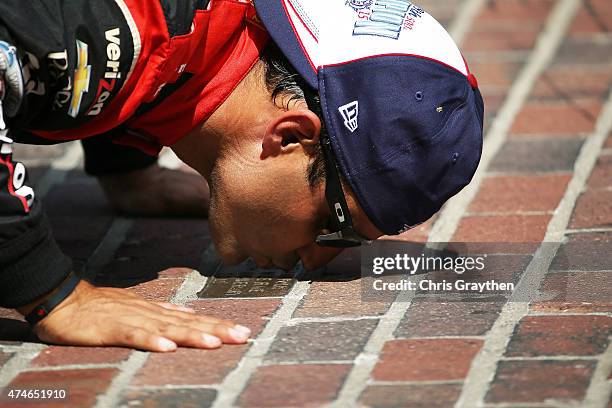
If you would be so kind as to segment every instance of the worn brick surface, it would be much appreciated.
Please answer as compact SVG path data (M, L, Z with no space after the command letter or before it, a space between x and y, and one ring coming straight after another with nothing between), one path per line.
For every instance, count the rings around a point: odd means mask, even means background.
M38 367L57 366L77 364L97 364L118 363L128 358L131 352L129 349L119 348L83 347L49 346L40 352L38 356L31 362L32 366Z
M492 176L485 179L477 196L471 204L468 211L472 213L494 213L538 211L552 211L557 207L564 193L571 176L567 174L555 174L539 176Z
M112 380L118 373L118 369L107 368L103 369L89 369L22 372L8 385L6 389L50 389L65 390L67 394L67 400L28 400L2 401L2 407L61 407L88 408L94 405L97 396L106 391Z
M608 270L612 269L612 233L599 233L573 234L567 238L565 242L558 251L551 265L550 269L563 271L572 270L593 271Z
M359 320L355 321L320 323L303 323L282 328L266 356L266 361L273 362L319 361L342 360L352 360L360 353L378 322L377 320Z
M548 215L512 215L508 216L469 216L463 218L452 240L463 242L513 242L517 243L540 242L544 237L548 223L551 217Z
M507 348L506 355L510 357L527 357L553 355L587 356L600 354L605 351L608 343L608 337L612 330L612 317L606 316L526 316L516 328L513 336Z
M135 376L132 384L137 386L150 385L156 386L171 385L208 385L221 383L223 379L230 371L234 369L248 348L248 345L227 345L215 350L201 350L185 348L179 348L176 352L164 354L151 354L146 363Z
M442 381L461 380L466 376L473 358L482 346L482 341L475 339L411 339L407 340L396 340L387 342L382 352L380 360L375 367L372 375L375 380L382 381Z
M512 138L506 141L493 161L490 168L493 171L502 172L523 173L546 172L572 171L583 141L574 138L564 139L547 138L543 137L533 138L526 138Z
M229 320L248 327L251 329L253 337L258 335L281 302L279 299L245 299L240 301L232 300L200 300L188 303L188 306L194 308L198 314Z
M337 316L367 316L365 315L377 316L385 313L391 302L379 301L362 301L362 283L359 279L350 281L313 282L307 294L298 308L294 313L294 317L314 317Z
M597 98L601 100L605 99L609 86L612 81L612 73L608 67L604 66L600 67L596 66L591 67L561 66L547 70L538 81L531 94L531 101L538 100L554 101L569 98L574 99ZM587 119L586 115L581 120Z
M376 408L393 408L400 407L423 408L444 408L453 406L460 396L461 390L461 384L439 384L435 385L372 385L367 387L362 394L358 402L366 406Z
M314 364L310 365L277 365L260 367L249 381L238 402L239 407L255 407L320 406L333 400L336 396L351 367L347 365L336 364L332 365Z
M596 119L601 109L601 103L597 100L573 100L572 103L548 102L549 103L540 102L527 104L517 116L511 131L514 135L546 134L572 136L584 133L591 133L594 129Z
M442 297L428 297L415 299L395 332L395 337L425 337L448 336L478 336L484 334L492 327L506 299L499 297L492 297L469 299L453 298L449 296Z
M217 394L216 390L210 389L157 389L153 390L147 389L132 389L124 393L120 406L131 407L154 408L206 408L211 406Z
M608 227L612 226L612 191L598 190L584 192L580 197L570 223L570 228L589 228Z
M138 284L127 289L151 301L156 301L165 302L170 301L183 282L183 279L156 279Z
M551 403L578 404L583 400L591 375L595 367L595 361L572 360L568 361L501 361L485 402L498 403L542 403L547 402Z
M612 273L608 272L566 272L550 273L545 277L540 289L541 298L532 304L531 308L535 311L558 312L612 312Z
M133 383L137 385L164 385L168 384L179 385L212 384L220 383L229 372L234 369L244 354L248 349L249 345L228 345L216 350L198 350L183 348L174 353L164 354L151 354L146 363L137 374ZM200 314L231 320L249 327L253 332L252 337L257 336L265 325L267 316L271 315L280 303L277 299L265 300L202 300L190 303L189 306L194 308Z
M608 188L612 187L612 155L602 155L598 160L594 169L588 182L588 188L593 189L601 189Z
M609 2L606 0L591 0L587 3L583 4L571 27L571 34L574 36L581 36L594 34L609 33L612 28L612 9Z
M555 60L555 66L578 65L590 67L600 65L608 65L612 64L612 41L609 37L598 41L593 41L588 38L570 38L563 43Z

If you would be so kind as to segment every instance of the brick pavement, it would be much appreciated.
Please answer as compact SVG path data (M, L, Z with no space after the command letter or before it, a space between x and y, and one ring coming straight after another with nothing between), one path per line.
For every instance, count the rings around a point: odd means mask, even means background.
M108 208L97 185L80 171L80 147L73 144L45 149L19 148L16 156L29 163L39 197L43 195L57 239L66 252L75 258L82 272L97 283L128 287L147 298L191 305L200 313L228 317L253 328L255 340L244 346L229 346L213 352L185 349L165 355L116 348L100 349L39 345L15 312L0 309L0 387L63 387L69 389L69 400L54 405L0 401L0 406L22 406L271 407L275 406L470 407L510 407L611 406L612 381L612 107L612 1L603 0L423 0L421 4L446 25L462 45L481 86L487 104L486 137L482 166L470 187L450 202L436 218L402 237L403 241L529 243L491 257L484 275L512 280L518 285L514 295L493 294L470 296L459 293L400 293L396 299L362 300L358 251L349 251L311 281L275 276L231 280L232 275L202 276L197 270L210 270L209 235L205 220L130 219L117 217Z

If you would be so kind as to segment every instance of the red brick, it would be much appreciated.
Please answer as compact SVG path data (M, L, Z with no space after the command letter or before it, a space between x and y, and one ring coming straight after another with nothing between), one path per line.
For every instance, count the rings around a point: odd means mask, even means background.
M477 77L480 88L483 89L491 87L500 88L506 90L511 86L513 81L521 66L520 63L495 60L493 59L487 59L485 60L475 60L477 61L468 60L471 72Z
M553 356L557 355L580 356L598 355L605 351L608 343L608 336L612 331L612 317L606 316L527 316L521 320L515 331L506 351L506 356L513 357Z
M572 99L581 98L594 98L605 99L612 79L612 73L608 66L604 67L582 67L571 66L552 68L546 71L537 83L531 95L532 100L536 99L557 100L563 95L570 95Z
M497 372L485 400L488 403L539 403L577 405L583 400L592 374L595 367L595 362L582 360L578 361L544 361L500 361Z
M192 385L208 385L221 383L227 374L233 370L249 347L248 345L225 345L221 348L216 350L200 350L185 348L180 348L174 353L154 353L150 355L146 363L139 371L133 381L132 385L141 386Z
M61 400L45 400L41 404L41 400L15 400L2 403L2 407L7 408L13 407L17 408L28 407L55 407L88 408L94 405L98 395L105 392L113 379L118 373L118 369L86 369L22 372L8 385L6 389L45 389L66 390L67 399Z
M187 306L194 308L198 314L215 317L232 321L250 328L252 332L253 337L257 336L263 329L266 324L281 303L280 299L244 299L239 300L233 299L227 300L222 299L218 300L199 300L188 304Z
M213 384L220 383L229 372L234 369L244 354L248 349L249 345L225 345L219 350L198 350L182 348L176 352L167 354L151 354L143 368L138 372L134 380L134 385L180 385ZM259 334L267 322L265 319L272 315L280 303L278 299L263 299L261 300L201 300L190 303L188 306L195 308L198 314L202 314L234 321L250 328L253 332L253 338Z
M612 62L612 42L608 41L599 41L592 38L576 37L569 37L564 41L556 55L554 63L554 67L563 66L576 66L592 68L594 67L603 68Z
M547 227L551 217L546 215L520 216L467 216L462 219L456 232L452 240L459 242L495 242L502 243L513 242L518 243L541 242L545 235Z
M334 401L344 381L350 370L351 366L347 365L330 365L314 364L312 365L280 365L260 367L252 377L239 399L239 407L276 407L299 406L319 406Z
M129 349L117 348L89 347L77 347L55 346L50 346L40 352L38 356L30 364L35 367L52 366L57 366L77 364L110 364L120 362L128 358L131 352Z
M611 132L607 139L605 143L604 148L608 149L612 149L612 132Z
M517 26L515 22L505 23L501 23L497 22L492 24L483 24L479 25L468 34L462 48L469 52L501 51L532 50L541 28L539 25L524 24Z
M598 190L584 192L580 197L574 210L570 224L570 228L580 229L581 228L587 228L608 227L612 225L612 191Z
M294 314L295 317L316 317L339 316L372 316L384 314L390 305L390 301L380 300L364 301L362 298L362 281L357 279L352 281L313 282L307 294Z
M482 346L483 341L472 339L411 339L389 341L385 345L378 363L375 367L372 375L375 380L382 381L448 381L465 379L471 363Z
M583 5L571 27L571 35L598 34L609 33L612 28L612 9L608 0L590 0L589 3L592 8L592 13Z
M612 233L600 232L588 233L570 234L557 252L549 270L556 271L608 271L612 262Z
M374 408L394 408L399 407L422 408L445 408L453 406L460 396L461 390L461 385L457 384L438 384L434 385L373 385L366 388L360 397L359 402L366 406Z
M565 192L567 186L571 178L570 174L555 174L540 176L495 176L486 178L483 183L477 196L470 206L468 212L473 213L493 213L539 211L553 211L558 205Z
M513 21L520 24L527 22L536 22L545 20L555 2L552 0L548 0L527 2L520 0L506 0L502 1L488 2L477 17L475 25L486 22L496 22Z
M413 301L395 333L395 337L426 337L449 336L477 336L484 335L491 327L497 318L500 311L505 302L503 297L494 297L467 299L453 298L448 296L443 298L433 297L418 298Z
M608 188L612 187L612 155L604 155L599 158L595 167L592 173L588 182L588 188L595 189L599 189Z
M127 289L141 296L150 301L162 302L163 301L170 301L183 282L183 279L155 279L135 285Z
M596 100L583 100L579 101L575 101L575 105L564 102L547 102L529 103L525 105L518 115L511 129L511 133L516 136L521 135L541 134L559 136L574 136L578 134L589 134L594 131L594 126L602 106L600 101Z
M552 273L547 274L540 290L543 299L533 303L531 309L535 311L560 312L587 313L597 312L606 313L612 312L612 273L606 272L590 272L574 272Z
M186 389L128 389L125 393L122 400L118 406L122 407L163 408L174 407L179 408L210 408L218 393L212 389L198 389L188 388Z

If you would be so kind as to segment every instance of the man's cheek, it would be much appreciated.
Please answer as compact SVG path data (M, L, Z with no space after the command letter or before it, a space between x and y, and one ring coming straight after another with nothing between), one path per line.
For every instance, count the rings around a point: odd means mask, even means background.
M313 270L326 265L330 262L344 250L340 248L331 248L321 247L313 243L306 247L299 249L298 253L304 265L307 270Z

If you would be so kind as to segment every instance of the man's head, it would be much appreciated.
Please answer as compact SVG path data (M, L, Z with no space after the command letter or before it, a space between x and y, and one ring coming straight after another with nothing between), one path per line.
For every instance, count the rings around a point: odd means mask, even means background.
M205 124L174 147L181 157L207 177L211 188L210 222L217 249L226 262L238 262L251 255L261 266L271 263L288 269L300 256L307 267L315 267L328 261L338 251L317 246L314 241L329 226L346 231L347 216L351 215L357 233L371 240L385 234L396 234L427 219L471 179L480 157L482 129L482 102L475 83L454 43L437 22L410 3L399 0L368 2L358 7L340 0L306 7L297 0L280 0L273 2L256 2L257 11L282 52L273 45L264 53L260 62ZM328 191L332 161L336 161L345 181L343 191L349 208L343 206L341 197ZM422 44L421 40L432 40L432 50ZM327 7L336 8L326 15L319 13Z

